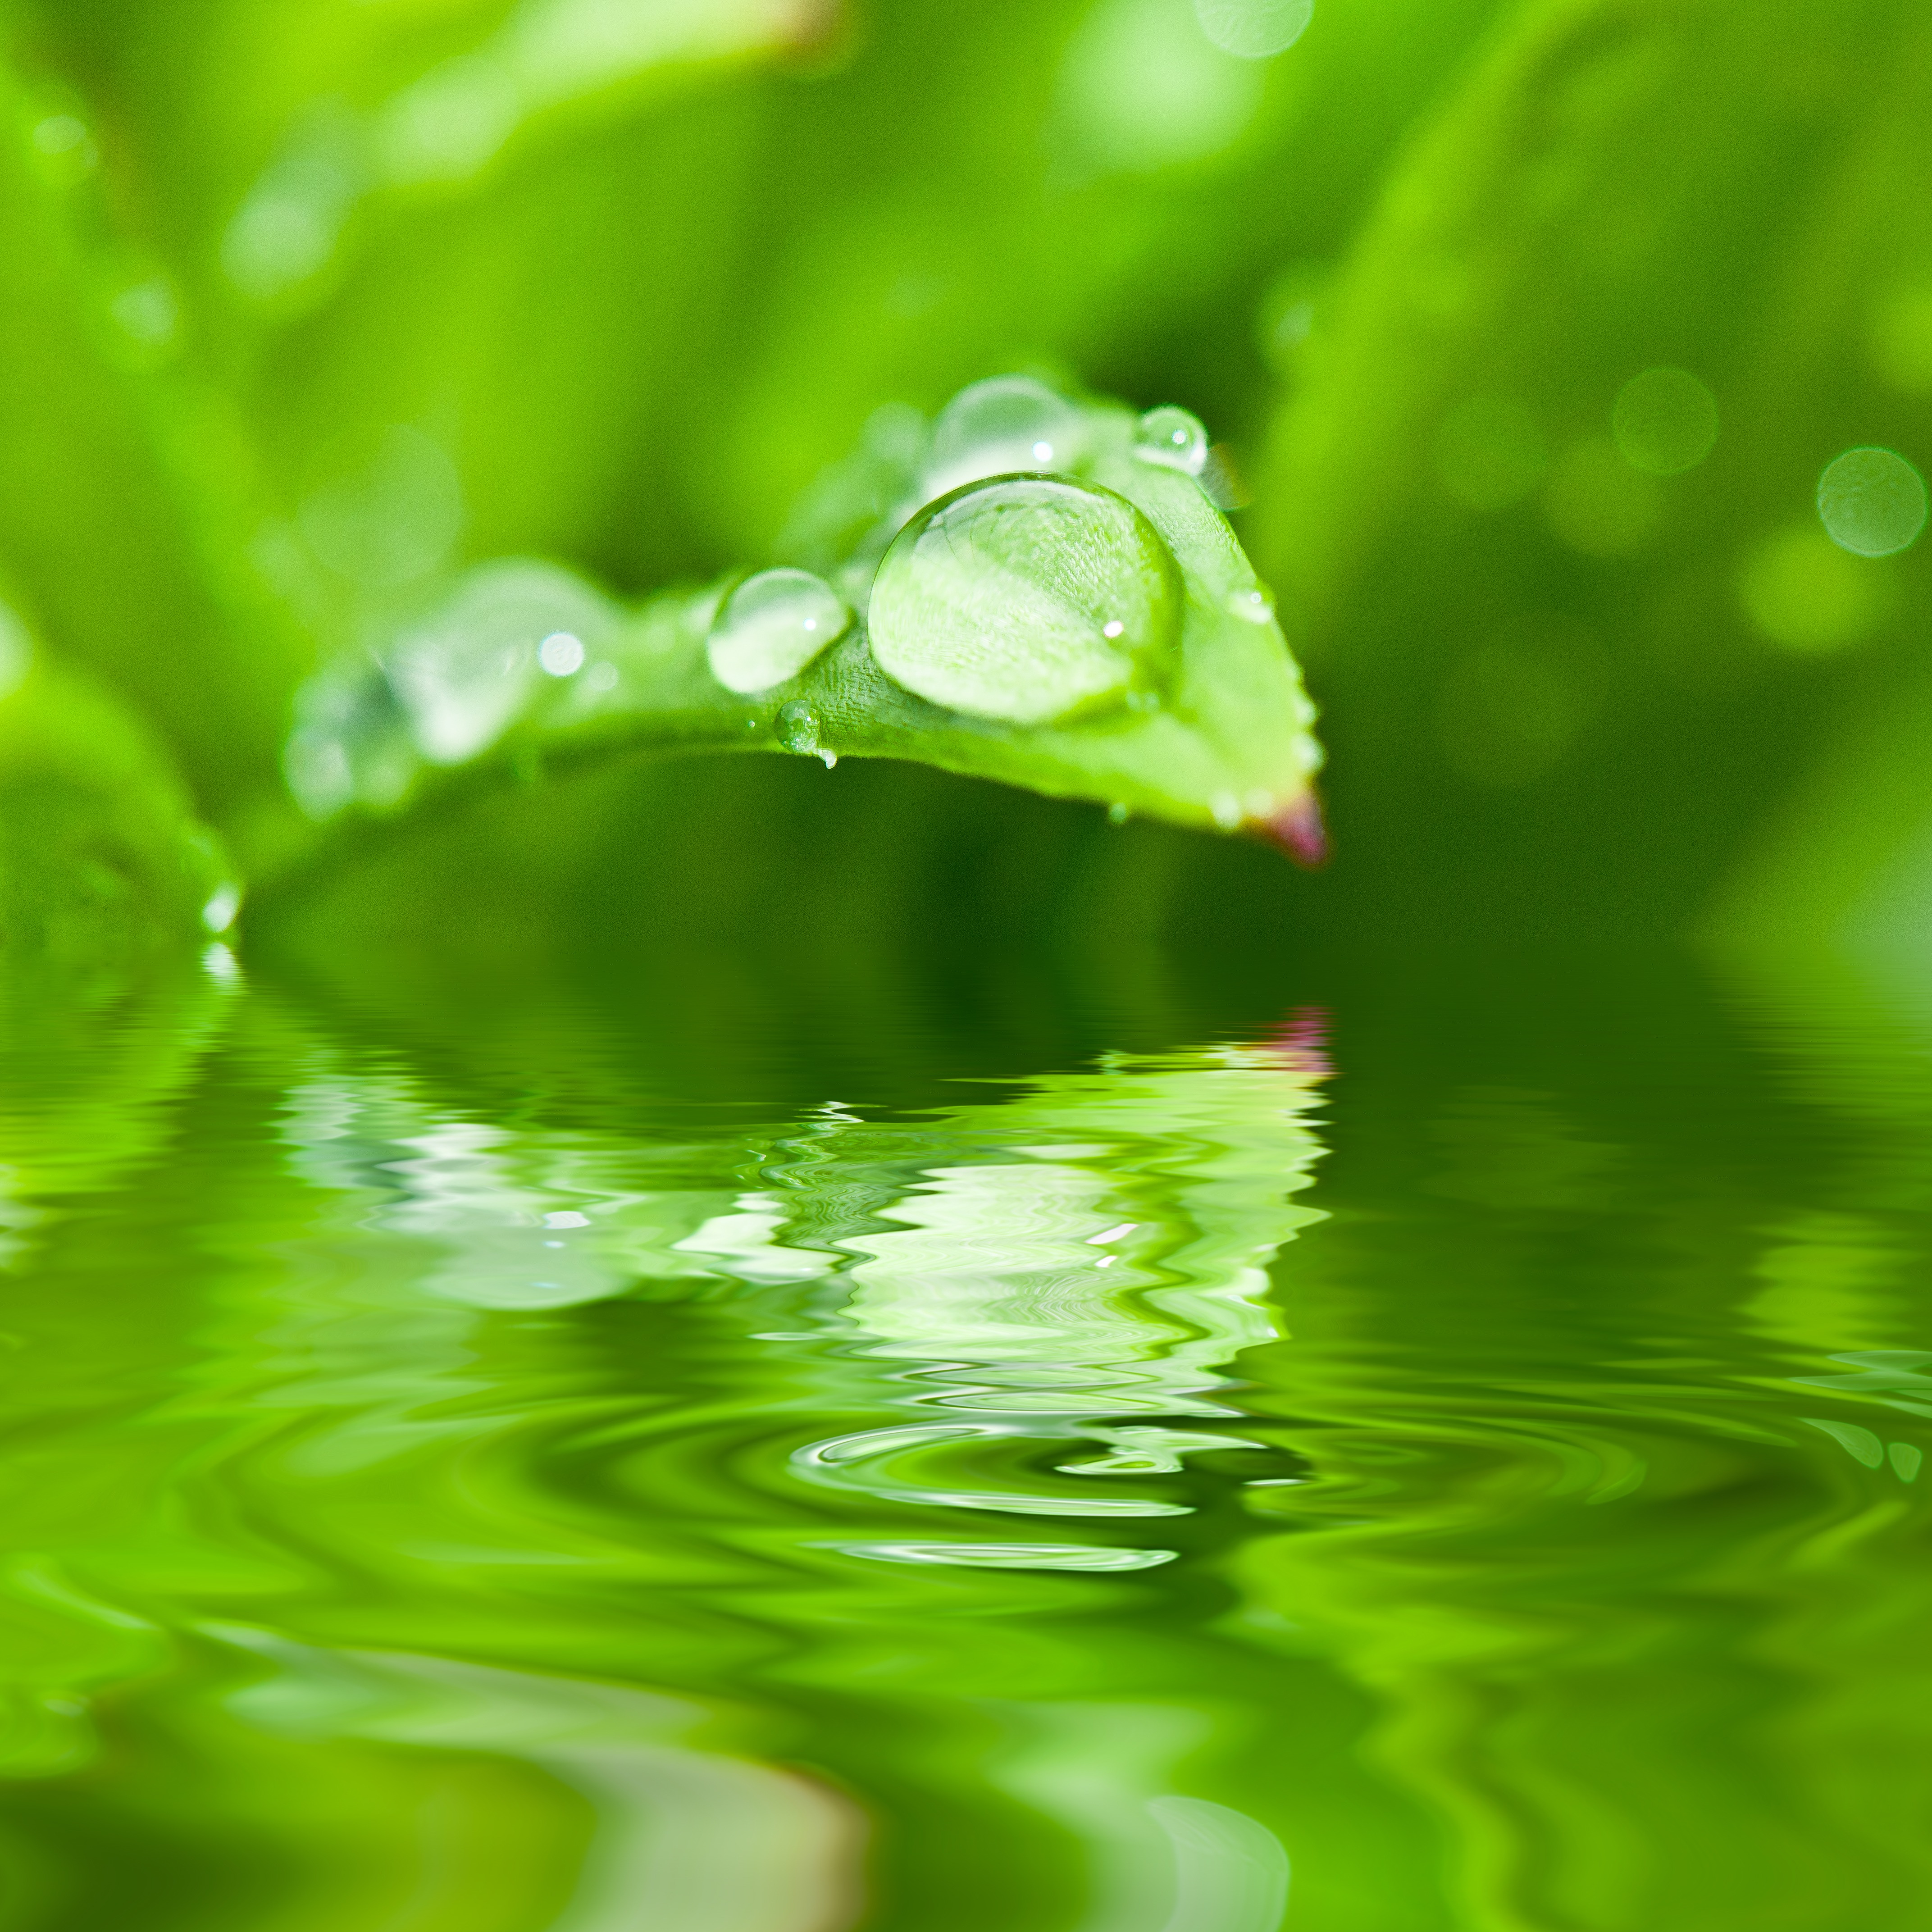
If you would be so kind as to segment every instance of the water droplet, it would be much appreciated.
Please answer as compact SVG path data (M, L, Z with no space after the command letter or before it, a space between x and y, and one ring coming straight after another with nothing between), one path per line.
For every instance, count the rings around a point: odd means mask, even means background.
M1714 442L1719 427L1716 403L1705 386L1688 372L1679 368L1661 368L1647 370L1631 380L1619 393L1612 411L1612 430L1620 451L1634 466L1654 474L1672 474L1689 470L1702 460Z
M1206 428L1190 412L1175 406L1166 406L1149 410L1139 418L1133 448L1138 458L1198 477L1203 472L1208 460L1210 446Z
M706 654L712 674L728 690L751 695L782 684L800 675L824 650L845 633L853 620L851 610L824 580L804 570L785 568L764 571L738 584L721 606L706 640Z
M793 700L781 708L776 722L776 731L779 741L786 750L799 754L813 755L819 754L820 720L812 706L802 700Z
M1081 418L1070 404L1042 383L1027 376L1004 376L977 382L960 392L945 408L935 424L932 449L923 483L928 498L939 496L974 481L1016 472L1066 469L1076 453Z
M874 656L889 675L920 697L969 716L1039 725L1124 699L1132 688L1163 675L1178 630L1180 602L1176 566L1157 532L1136 507L1112 491L1066 478L1010 477L963 490L931 506L900 533L881 566L874 588L870 620Z
M225 881L216 889L202 906L202 916L204 926L211 934L218 934L226 932L232 924L241 905L241 893L238 885Z
M820 748L817 754L827 770L836 769L838 761L838 754L828 748Z
M390 680L403 706L412 737L424 755L441 764L455 764L481 752L499 738L533 697L540 682L540 654L566 637L581 654L584 638L608 629L612 619L607 607L590 586L557 566L525 560L504 560L472 571L451 598L384 653Z
M1116 801L1108 805L1107 815L1110 824L1117 826L1125 824L1130 817L1130 809L1124 802Z
M1266 591L1257 586L1234 591L1228 598L1227 607L1232 614L1255 624L1266 624L1274 620L1274 607Z
M1819 513L1829 536L1843 549L1866 557L1890 555L1907 548L1918 537L1928 519L1928 500L1925 484L1913 466L1891 450L1865 446L1846 451L1827 466L1821 478L1816 496Z

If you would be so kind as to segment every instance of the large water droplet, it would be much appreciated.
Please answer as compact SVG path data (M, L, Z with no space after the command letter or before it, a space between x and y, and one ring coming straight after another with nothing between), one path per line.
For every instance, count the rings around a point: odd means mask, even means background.
M1135 441L1135 454L1141 458L1198 478L1208 460L1210 443L1205 427L1191 412L1177 406L1164 406L1148 411L1138 419Z
M898 683L930 701L969 715L1020 724L1040 724L1124 699L1132 688L1160 681L1175 638L1181 602L1176 566L1159 533L1136 507L1112 491L1069 478L1009 477L962 490L930 506L901 532L880 568L871 606L872 643L877 661Z
M928 497L937 497L976 480L1015 472L1060 470L1070 467L1076 452L1082 418L1070 404L1041 382L1028 377L1004 375L973 384L958 393L943 411L935 425L932 450L924 482Z
M772 688L798 676L824 650L844 633L853 621L852 610L822 579L806 571L787 568L761 572L738 584L721 607L706 640L706 654L712 675L728 689L746 696Z

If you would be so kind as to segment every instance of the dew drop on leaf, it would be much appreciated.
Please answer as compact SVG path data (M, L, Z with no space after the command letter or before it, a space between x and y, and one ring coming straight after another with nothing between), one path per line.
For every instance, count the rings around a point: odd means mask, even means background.
M819 752L820 720L812 706L802 700L794 700L782 707L776 720L776 734L781 744L789 752L802 755L816 755Z
M982 478L1016 472L1064 470L1073 461L1082 420L1072 406L1042 383L1030 377L1005 375L974 383L958 393L943 411L934 428L932 450L925 479L926 496L935 497Z
M1190 412L1175 406L1165 406L1147 411L1138 421L1134 447L1138 458L1197 477L1202 474L1208 460L1210 443L1205 427Z
M706 640L706 655L712 674L724 687L742 695L772 688L797 676L850 627L853 616L848 605L820 578L803 570L782 567L760 573L740 583L722 605Z
M871 607L872 644L878 662L900 685L928 700L969 716L1037 725L1126 699L1131 690L1160 680L1174 644L1181 605L1175 565L1159 533L1136 507L1112 491L1070 478L1017 476L970 487L928 507L899 534L878 572Z

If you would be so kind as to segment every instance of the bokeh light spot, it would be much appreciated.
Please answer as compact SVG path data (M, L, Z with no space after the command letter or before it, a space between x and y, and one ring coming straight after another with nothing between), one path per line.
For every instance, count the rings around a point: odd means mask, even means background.
M10 695L25 680L32 664L34 652L32 638L18 616L4 605L0 605L0 700Z
M1285 52L1303 36L1312 16L1312 0L1194 0L1195 14L1203 32L1216 47L1238 57L1251 59L1268 58Z
M1261 106L1262 76L1249 62L1229 56L1204 40L1186 0L1102 0L1072 38L1062 73L1061 97L1070 128L1093 160L1112 168L1148 171L1203 159L1226 150L1247 130Z
M1548 773L1600 711L1609 687L1607 661L1600 643L1583 624L1564 614L1534 610L1511 620L1451 672L1444 686L1438 716L1438 736L1448 760L1465 776L1489 788L1508 789L1532 782Z
M327 444L310 464L298 513L298 524L310 548L323 563L354 581L373 585L400 584L423 577L444 560L454 541L463 518L460 484L450 460L428 437L405 425L352 430Z
M538 648L538 663L546 674L559 679L572 676L582 667L586 655L583 642L574 634L568 632L556 632L544 638Z
M1743 608L1755 628L1768 640L1792 652L1822 655L1844 648L1870 634L1888 615L1895 601L1895 586L1884 568L1849 556L1814 528L1796 525L1771 534L1748 554L1738 572L1738 591Z
M1526 496L1543 475L1546 455L1542 432L1527 407L1512 398L1482 395L1464 402L1444 418L1437 430L1433 451L1436 471L1444 488L1454 500L1471 509L1486 512L1504 508Z
M1873 367L1881 378L1898 389L1912 394L1932 394L1932 284L1924 284L1891 292L1875 303L1868 322L1868 346Z
M1913 466L1894 452L1875 446L1848 449L1828 465L1820 480L1816 499L1819 514L1831 538L1843 549L1864 556L1883 556L1902 550L1916 540L1927 520L1928 501L1924 482Z
M1716 403L1708 388L1694 376L1680 368L1661 368L1648 370L1631 380L1619 393L1612 410L1612 426L1617 445L1627 460L1640 470L1660 475L1675 474L1692 468L1704 459L1715 441L1720 424Z
M1586 438L1567 446L1552 464L1545 488L1544 505L1552 529L1568 546L1587 555L1608 557L1625 556L1640 548L1656 526L1660 510L1660 487L1650 476L1633 468L1609 438Z

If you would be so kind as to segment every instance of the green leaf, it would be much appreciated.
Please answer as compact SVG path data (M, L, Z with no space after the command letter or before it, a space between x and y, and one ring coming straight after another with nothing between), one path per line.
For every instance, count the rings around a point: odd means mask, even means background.
M1024 378L1000 378L963 392L928 432L902 436L898 455L854 472L885 514L855 522L838 477L796 522L800 563L620 609L572 572L533 560L499 560L467 572L367 658L334 665L304 692L287 758L291 785L313 817L397 812L465 772L652 748L762 750L814 756L898 758L1202 829L1260 832L1306 860L1319 855L1312 711L1263 586L1199 478L1207 440L1184 412L1164 409L1141 421L1116 404L1071 401ZM839 543L815 544L810 532L857 529Z
M239 904L239 887L218 838L194 817L183 785L160 740L119 698L86 674L50 659L0 606L0 951L14 961L42 958L88 966L218 934L231 925Z

